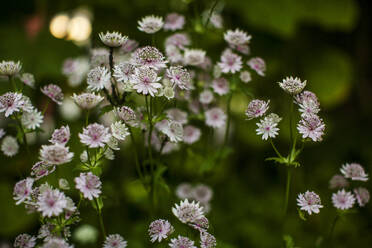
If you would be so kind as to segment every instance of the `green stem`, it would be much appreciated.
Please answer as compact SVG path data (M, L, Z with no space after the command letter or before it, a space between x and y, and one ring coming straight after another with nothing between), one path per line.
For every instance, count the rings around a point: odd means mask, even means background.
M44 108L42 112L42 114L43 116L46 112L48 108L50 100L49 99L48 97L45 107L44 105Z
M277 149L272 139L271 138L269 139L272 147L279 158L283 158L283 157Z
M86 113L85 124L87 127L89 122L89 116L90 112L89 108Z
M215 0L210 10L206 21L204 26L205 26L206 28L209 23L211 17L213 13L215 8L216 8L218 1L219 0Z
M134 154L135 158L136 169L141 181L143 182L141 183L144 183L143 176L140 166L136 144L134 137L133 132L131 128L131 127L128 126L129 131L132 143L133 149Z
M13 87L15 92L19 91L18 90L16 83L13 76L9 76L8 79L9 79L9 83L10 81Z
M19 126L19 128L21 132L24 145L26 148L27 154L30 155L30 153L27 140L26 134L23 127L22 123L17 114L14 115L16 121Z
M290 190L290 185L291 181L292 171L291 167L288 166L287 169L287 176L286 189L285 196L284 211L284 215L286 215L287 211L289 198Z
M231 104L232 96L232 92L230 92L228 96L227 103L227 121L225 133L224 140L224 146L226 146L228 141L229 132L230 128L231 116Z
M100 227L104 240L106 239L106 233L103 221L102 212L100 208L99 207L98 199L96 198L94 198L95 203L96 205L98 218L99 220Z

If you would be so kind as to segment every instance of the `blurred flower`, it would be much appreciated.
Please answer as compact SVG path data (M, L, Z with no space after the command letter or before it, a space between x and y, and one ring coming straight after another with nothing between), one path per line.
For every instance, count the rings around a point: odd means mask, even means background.
M22 108L24 104L24 100L22 95L23 94L19 93L8 92L0 96L0 112L5 112L5 117L7 117L11 115L15 112L19 112Z
M183 136L184 140L183 141L187 144L192 144L196 142L200 139L201 133L200 129L190 125L184 127L184 132ZM185 198L187 198L186 196Z
M164 56L163 55L157 48L150 46L144 46L146 47L138 48L132 55L132 61L134 65L141 66L147 66L157 70L160 69L165 68L166 66L167 61L166 61Z
M234 74L236 72L240 71L242 67L242 60L240 56L234 53L229 49L227 49L222 53L221 58L221 62L218 63L218 64L221 69L222 73L228 73L230 72Z
M224 78L216 78L218 79L214 79L212 83L212 87L215 93L216 93L221 96L227 94L229 91L229 82Z
M278 82L280 87L286 92L292 95L300 94L305 87L307 82L306 81L306 80L302 82L300 78L294 78L291 76L292 77L288 77L282 80L282 82Z
M329 187L330 189L345 188L349 186L349 184L347 180L346 180L344 176L336 174L336 175L333 176L329 182Z
M36 243L36 239L35 237L28 234L21 234L17 236L14 242L14 247L17 248L31 248L35 247Z
M252 37L245 32L238 29L234 29L236 30L229 30L224 33L224 39L230 44L234 46L236 46L248 44Z
M213 193L212 189L208 186L203 184L198 184L200 185L195 186L192 192L192 195L195 200L201 203L206 203L210 201L212 199Z
M104 147L105 145L109 140L111 135L109 133L109 129L97 123L94 123L89 125L83 129L83 133L79 133L79 136L81 143L86 145L90 148Z
M99 234L98 230L95 227L91 225L85 224L83 224L76 229L73 235L73 238L82 244L95 244L98 238Z
M59 188L63 189L64 190L68 190L70 189L69 182L64 178L60 178L58 181Z
M320 110L319 106L320 106L319 102L316 96L313 92L307 91L305 91L295 96L295 101L298 105L299 103L299 111L303 114L301 115L313 114L317 114Z
M195 201L189 202L187 198L185 200L180 202L180 205L174 204L176 205L172 209L173 214L183 223L193 223L197 220L204 216L203 211L203 207L200 207L199 203L193 202Z
M0 75L7 76L12 76L17 75L20 71L22 67L20 61L15 62L13 61L6 61L2 60L4 61L0 62Z
M271 138L275 138L278 134L279 129L277 126L278 124L277 119L272 118L267 116L263 119L261 119L259 123L257 123L255 124L259 127L256 129L257 135L262 135L262 139L265 140L266 140L270 137Z
M164 26L163 18L158 16L151 15L149 16L144 17L139 21L138 22L138 29L143 32L150 34L156 33L158 31Z
M133 88L138 92L136 93L141 93L145 95L149 94L152 96L154 96L162 86L158 81L161 79L157 74L155 70L150 68L151 67L144 66L142 67L136 68L135 73L133 77L134 84Z
M53 237L44 243L41 247L42 248L56 248L54 247L63 248L71 248L74 246L70 246L64 239L57 237Z
M174 34L169 36L165 41L165 46L168 47L172 46L177 48L179 49L183 49L186 47L184 46L189 46L191 43L189 36L185 33L176 33Z
M363 167L360 164L356 163L345 163L340 170L342 174L343 174L345 178L350 178L351 180L360 181L366 181L368 180L368 176L365 172Z
M121 51L125 53L129 53L135 50L138 46L139 45L137 41L129 39L127 41L123 43L120 49Z
M207 89L204 90L200 93L199 98L200 103L205 104L210 104L214 99L214 97L212 91L211 91Z
M223 111L223 110L217 107L209 109L205 113L206 121L206 125L215 128L219 128L225 125L226 119L226 115Z
M0 138L1 140L2 136L3 138L6 133L3 128L0 128Z
M159 219L152 222L151 223L148 230L151 240L154 244L155 241L161 242L163 238L164 239L167 239L169 235L173 233L174 232L174 228L173 227L169 222L169 221L161 219Z
M116 32L108 32L108 31L105 33L101 32L99 35L100 40L107 46L112 48L121 46L123 43L127 41L128 37L121 34L122 33Z
M97 106L97 105L105 98L98 94L96 96L95 93L82 93L78 95L77 96L74 92L72 97L76 104L83 109L91 109Z
M20 76L20 80L26 85L30 86L32 88L36 87L35 86L35 79L33 74L29 73L24 73Z
M123 63L123 62L114 66L114 72L113 76L115 77L116 81L123 83L128 83L126 82L131 81L135 72L135 66L129 63Z
M9 135L4 138L3 139L1 146L1 149L5 156L11 157L17 154L19 150L19 146L16 139L12 136Z
M131 108L126 106L122 106L122 107L116 109L116 112L119 118L124 121L124 123L128 124L130 126L137 126L137 124L138 124L136 120L137 118L135 113Z
M37 128L39 128L43 121L43 114L35 109L29 112L24 112L21 119L22 125L28 129L34 130Z
M269 107L270 100L269 100L266 102L262 100L256 99L253 100L249 102L251 103L249 103L246 111L245 114L246 115L248 120L263 116L265 114Z
M62 105L60 105L59 110L63 118L69 121L71 121L75 120L81 116L81 110L70 97L63 99Z
M198 49L186 49L184 53L184 62L186 65L190 65L195 66L202 64L204 62L206 53L204 50Z
M204 216L198 219L193 223L189 223L190 226L197 230L201 232L206 231L209 227L209 223L208 219Z
M109 72L107 68L100 66L98 67L93 68L95 69L90 70L87 76L87 79L88 89L93 91L97 91L101 90L105 88L105 86L110 84L111 73Z
M129 134L128 129L124 123L120 121L118 121L116 122L111 124L111 132L113 136L114 137L119 140L125 140L125 139Z
M355 202L355 198L351 192L345 192L345 190L343 189L337 192L332 194L332 200L334 207L338 208L336 209L346 210L352 208Z
M176 191L176 195L181 199L191 198L192 197L193 187L188 183L181 183L181 184L177 186Z
M62 103L64 96L61 88L58 86L54 84L51 84L47 85L42 88L41 89L42 93L49 97L51 99L55 102L60 105Z
M190 240L189 238L185 237L179 235L177 238L175 238L171 239L171 243L169 243L169 246L172 248L196 248L198 247L194 246L194 241Z
M83 194L84 198L86 198L90 200L93 200L93 198L98 198L101 192L101 183L100 178L90 172L86 173L80 173L80 176L75 178L74 180L76 184L76 189L77 189Z
M94 48L89 52L91 53L90 62L90 67L93 68L100 66L105 67L109 67L109 58L110 54L109 49L105 48Z
M173 31L177 30L182 29L185 23L185 18L184 16L177 13L171 13L167 15L165 19L164 30L169 31L167 30Z
M50 140L49 141L54 144L57 144L64 145L69 141L70 137L70 130L68 125L64 126L62 126L58 129L55 129Z
M223 28L223 19L221 15L217 13L213 13L210 18L210 22L215 28L219 29Z
M200 232L200 247L203 248L212 248L216 247L217 244L216 239L215 237L207 232Z
M168 123L167 127L162 130L163 133L166 134L170 141L170 142L174 142L176 143L183 140L183 129L182 124L176 121L168 121Z
M62 213L64 209L67 205L66 197L65 197L64 193L56 189L48 189L42 192L41 192L37 199L38 211L41 212L43 217L48 217L57 216Z
M106 150L104 153L105 158L109 160L113 160L115 159L115 155L112 149L110 149L111 147L107 149Z
M16 205L18 205L27 200L30 200L32 192L32 188L34 181L34 179L28 177L28 178L22 180L16 183L14 187L13 194L13 198L16 202Z
M322 137L324 133L325 128L325 124L321 118L314 114L304 115L303 117L300 121L297 126L298 131L302 134L302 138L304 139L306 138L310 138L314 141L322 141Z
M188 120L187 121L188 116L187 112L181 110L177 108L173 108L166 110L166 116L170 119L174 121L178 122L182 124L186 124Z
M112 234L107 236L103 246L103 248L123 248L127 247L127 241L124 240L123 237L118 234Z
M180 51L177 47L172 45L168 45L167 47L166 45L166 55L168 59L171 63L176 64L181 63L183 60L183 56Z
M32 166L31 172L31 176L35 177L35 180L39 180L41 178L46 176L50 174L55 171L55 166L53 165L48 164L44 161L40 161L36 163Z
M241 71L240 74L240 80L244 82L245 83L247 83L251 81L251 75L249 71Z
M45 162L52 165L58 165L70 162L72 160L74 153L70 152L69 153L69 148L64 146L65 145L58 144L54 144L52 145L42 145L41 149L40 150L40 159Z
M360 207L362 207L366 205L369 202L370 198L370 194L368 190L366 188L362 187L357 187L359 188L354 189L354 193L357 201Z
M323 208L323 205L321 205L321 201L319 195L311 191L307 191L304 193L300 193L298 196L297 201L297 205L302 208L299 209L306 211L307 211L310 216L313 213L319 213L320 210L318 209Z
M189 89L189 87L191 83L191 77L188 71L181 66L171 66L166 72L168 78L169 76L170 81L176 85L181 89Z
M262 58L256 57L255 58L251 58L247 63L247 64L252 70L256 71L257 74L261 76L265 76L266 67L266 63L265 62Z

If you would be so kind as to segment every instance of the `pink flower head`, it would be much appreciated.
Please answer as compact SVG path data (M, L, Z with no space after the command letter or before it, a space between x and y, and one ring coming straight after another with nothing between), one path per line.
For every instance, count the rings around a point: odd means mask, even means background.
M70 137L70 130L68 125L64 126L62 126L58 129L55 129L52 135L52 137L49 141L54 144L57 144L64 145L69 141Z
M265 76L266 67L266 63L265 62L262 58L256 57L251 59L247 62L248 66L250 66L252 70L256 71L257 74L261 76Z
M242 58L238 55L234 53L229 49L227 49L222 53L221 58L221 62L218 63L218 65L223 73L228 73L230 72L234 74L235 73L241 70L242 66Z
M16 201L16 205L18 205L23 202L27 200L30 200L32 191L32 187L34 182L34 179L30 178L27 178L20 181L15 184L13 193L14 197L13 197Z
M302 134L302 138L310 138L314 141L322 141L322 137L324 133L325 128L325 124L321 118L314 114L309 114L311 115L305 115L300 121L297 126L298 131Z
M61 105L64 97L62 90L58 85L52 84L48 84L50 85L47 85L42 88L41 89L42 93L49 97L51 99L58 104Z
M223 110L217 107L210 109L209 110L205 112L206 121L206 125L214 128L218 128L224 126L226 121L226 115L223 111Z
M138 66L147 66L154 69L159 70L157 69L165 68L166 66L167 61L166 61L164 56L163 55L157 48L150 46L145 46L147 47L143 47L139 48L133 53L132 58L133 63Z
M184 16L177 13L171 13L167 15L165 19L164 30L168 30L173 31L177 30L182 29L185 23L185 18Z
M109 128L107 128L102 125L97 123L94 123L87 126L87 127L83 129L83 133L79 133L80 142L86 145L90 148L104 147L105 146L107 142L109 142L111 136L109 132Z
M84 198L86 198L90 200L93 200L93 198L98 198L101 192L101 183L100 178L90 172L87 173L80 173L80 176L75 178L76 188L83 194Z

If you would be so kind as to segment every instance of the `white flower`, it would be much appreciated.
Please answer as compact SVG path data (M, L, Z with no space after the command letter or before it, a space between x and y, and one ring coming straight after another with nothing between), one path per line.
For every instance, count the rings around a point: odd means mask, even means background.
M67 204L66 198L63 192L58 191L60 190L54 189L46 189L46 190L40 193L37 200L38 210L38 211L42 213L43 217L48 217L57 216L63 212L64 208L66 208Z
M70 246L64 239L56 237L54 237L49 239L40 247L43 248L73 248L73 246Z
M306 81L306 80L302 82L300 78L294 78L291 76L292 77L288 77L282 80L282 82L278 82L280 87L286 92L292 95L300 94L305 87L307 82Z
M100 66L98 66L89 71L87 78L88 89L93 91L97 91L102 90L106 86L110 84L110 82L111 74L107 68Z
M227 94L229 91L229 82L224 78L218 78L214 80L213 79L212 85L212 89L213 87L214 92L221 96Z
M182 50L186 47L184 46L189 46L191 43L189 36L185 33L176 33L172 35L170 35L167 39L166 37L165 44L166 48L169 47L175 47Z
M15 62L13 61L4 61L0 62L0 75L7 76L13 76L19 73L22 67L20 61Z
M368 181L368 174L365 173L364 169L360 164L356 163L345 163L340 170L342 174L343 174L345 178L350 178L351 180L360 181Z
M176 189L176 193L177 197L181 199L192 198L193 196L193 188L191 184L187 183L182 183L178 185Z
M345 188L349 186L349 183L344 176L336 174L336 175L333 176L329 182L329 187L330 189Z
M42 93L49 97L50 99L59 105L61 105L64 98L64 95L61 88L58 85L54 84L49 84L40 89Z
M97 105L105 98L98 94L96 96L95 93L82 93L78 95L77 96L74 92L72 97L74 101L77 105L83 109L91 109L97 106Z
M100 40L107 46L110 47L118 47L120 46L128 40L128 37L121 34L122 33L116 32L108 32L108 31L105 33L101 32L99 35Z
M186 144L192 144L196 142L200 139L201 133L200 129L190 125L184 127L183 140Z
M265 76L266 67L266 63L265 62L262 58L256 57L251 59L246 63L250 66L250 68L255 71L256 71L257 74L261 76Z
M74 153L70 152L69 151L69 147L65 147L64 145L58 144L54 144L50 145L43 145L40 150L40 159L45 162L52 165L58 165L70 162L72 160Z
M38 180L50 174L55 171L55 166L49 164L44 161L39 161L32 166L31 171L31 176L35 177L35 180Z
M15 137L7 135L3 140L1 145L1 149L5 156L11 157L17 154L19 149L19 146Z
M204 90L200 93L199 98L200 103L205 104L210 104L214 99L214 97L212 91L211 91L207 89Z
M34 184L34 179L28 177L28 178L22 180L16 183L14 187L13 194L14 195L13 198L16 202L16 205L18 205L23 202L31 199L32 190L33 182Z
M177 238L175 238L171 239L171 243L169 243L170 248L196 248L198 247L194 246L194 241L190 240L189 238L185 237L179 235Z
M184 63L187 65L191 65L196 66L201 64L204 62L206 53L204 50L198 49L186 49L184 53Z
M318 210L324 206L322 204L321 206L321 201L319 195L311 191L307 191L304 193L300 193L298 196L297 201L297 205L299 206L301 210L307 211L310 216L313 213L319 213L320 210Z
M167 45L165 49L165 52L168 59L171 63L176 64L181 63L183 60L183 54L182 56L180 49L173 45Z
M193 201L189 203L188 199L184 199L186 200L180 202L180 205L175 204L175 207L172 208L172 213L183 223L193 223L197 220L203 217L204 217L203 209L204 208L200 206L198 202L197 203Z
M93 200L93 198L98 198L101 192L101 182L99 178L90 172L86 173L80 173L80 176L75 178L74 180L76 184L76 189L77 189L83 194L84 198L86 198L90 200Z
M263 116L265 114L269 107L270 100L269 100L266 102L262 100L257 99L253 99L248 105L247 109L245 113L246 115L248 120L252 120L251 119Z
M115 159L115 155L112 149L108 148L104 153L105 158L109 160L113 160Z
M6 133L3 128L0 128L0 138L1 140L2 136L3 138Z
M221 69L222 73L230 73L228 72L234 73L240 71L242 67L242 58L238 55L234 53L229 49L227 49L222 53L221 58L221 62L218 63L218 65Z
M176 143L183 140L183 128L181 123L174 121L168 121L168 123L167 127L161 130L163 133L167 135L171 143L172 142L176 142Z
M35 86L35 79L33 74L29 73L24 73L20 76L20 80L25 84L31 87L32 88L36 87Z
M70 137L70 130L68 125L64 126L62 126L58 129L55 129L52 135L52 137L49 141L54 144L57 144L64 145L69 141Z
M250 82L252 78L251 79L251 75L249 71L241 71L240 74L240 80L244 82L245 83L246 83Z
M94 123L87 126L87 127L83 129L83 133L79 133L80 142L86 145L90 148L104 147L105 145L109 140L111 136L109 133L109 129L97 123Z
M111 125L111 132L113 136L114 137L119 140L125 140L125 139L129 134L128 128L126 126L123 122L119 121L116 122L112 124Z
M136 93L141 93L145 95L149 94L153 96L159 91L157 90L163 86L157 82L162 78L158 77L157 72L153 69L143 66L145 67L136 68L134 77L133 78L134 84L133 88L138 92Z
M190 87L191 81L191 77L189 72L181 66L172 66L166 71L167 73L167 77L169 77L170 81L176 85L181 89L189 89Z
M206 125L214 128L218 128L224 126L226 121L226 115L223 111L223 110L217 107L210 109L205 112L206 121Z
M132 53L132 57L131 59L133 64L137 66L147 66L153 69L158 70L166 67L167 60L166 62L164 55L156 48L151 46L147 46L145 47L139 48L134 52Z
M357 187L359 188L354 189L354 193L358 203L360 207L362 207L366 205L369 202L370 198L370 194L368 190L366 188L362 187Z
M24 102L22 94L20 93L19 93L8 92L0 96L0 112L5 112L5 117L7 117L11 115L15 112L19 112L22 108L24 104Z
M14 242L14 247L17 248L31 248L35 247L36 243L36 239L35 237L28 234L21 234L17 236Z
M298 131L302 134L302 138L310 138L314 141L322 141L322 137L324 133L325 128L325 124L321 118L314 114L307 114L309 115L304 115L300 121L297 126Z
M259 123L257 123L255 124L259 127L256 129L257 135L262 135L262 139L265 140L266 140L270 137L271 138L275 138L278 134L279 128L277 127L278 123L277 121L272 118L268 116L263 119L261 119Z
M171 233L172 234L174 232L174 228L173 227L169 222L169 221L161 219L160 219L153 221L149 226L149 227L148 231L151 238L151 242L153 242L153 243L157 241L160 242L164 239L167 239Z
M163 26L164 24L163 19L164 18L152 15L150 16L143 17L139 22L138 20L138 28L139 30L149 34L151 34L155 33L160 30Z
M103 246L103 248L123 248L127 247L127 241L124 240L123 237L118 234L112 234L107 236Z
M35 109L30 112L24 112L21 119L22 125L28 129L35 130L38 126L39 128L43 121L43 114Z
M177 13L171 13L167 15L165 19L164 30L169 30L173 31L177 30L182 29L185 23L185 18L184 16Z
M188 116L187 112L181 110L177 108L170 108L172 109L168 109L166 112L167 117L172 120L178 122L182 124L186 124L188 120L187 121Z
M347 192L343 189L337 192L332 194L332 200L334 207L338 208L336 209L346 210L352 208L355 202L355 198L351 192Z
M212 235L205 231L201 231L200 234L200 242L201 248L212 248L216 247L217 243L216 242L216 238Z
M131 108L126 106L122 106L122 107L116 109L116 112L119 118L125 122L123 123L125 123L131 126L137 126L137 118L135 113Z
M208 186L203 184L199 184L195 186L192 192L193 198L197 201L201 203L207 203L211 200L213 196L213 192L212 189Z
M135 71L135 66L129 63L126 63L122 62L114 66L114 73L113 75L118 82L125 83L132 80L133 75Z
M245 32L238 29L234 29L236 30L228 30L224 35L224 39L230 44L234 46L238 46L248 44L252 37Z

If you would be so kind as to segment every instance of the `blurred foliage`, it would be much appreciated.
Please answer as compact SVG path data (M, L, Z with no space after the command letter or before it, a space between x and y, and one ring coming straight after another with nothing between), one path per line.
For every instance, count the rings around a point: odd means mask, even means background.
M219 140L203 140L182 154L176 153L166 156L171 162L163 172L169 185L170 194L165 189L159 190L160 218L171 216L171 206L178 200L173 193L176 186L183 181L209 184L214 190L210 220L220 248L252 247L321 247L323 237L328 233L335 211L331 206L328 181L344 162L357 161L364 165L368 172L372 171L372 144L370 140L372 79L370 67L372 61L371 2L366 0L261 0L220 0L216 9L222 11L226 27L246 30L253 35L251 51L265 59L267 63L267 77L263 78L254 75L249 87L255 96L271 100L275 111L285 113L288 109L284 93L280 91L276 83L285 76L294 75L308 80L309 88L319 96L327 125L327 136L323 143L306 146L301 162L303 166L295 170L290 202L290 214L284 224L281 213L284 190L284 170L271 162L265 162L264 158L272 156L271 148L254 134L255 124L244 120L243 112L249 100L245 94L234 95L232 106L234 122L232 126L231 150L222 151L226 157L223 164L213 164L217 149L207 144L219 144ZM148 0L93 0L87 1L63 0L17 0L2 3L3 13L0 17L0 59L22 60L24 70L35 74L38 86L57 81L67 92L72 93L60 71L64 58L87 54L87 48L99 46L97 32L107 30L119 30L144 44L149 43L148 37L136 31L137 20L148 14L162 15L174 11L185 14L194 40L198 40L194 47L207 47L209 56L217 60L225 45L221 31L211 31L200 28L201 12L210 8L214 1ZM150 220L146 192L136 178L132 153L124 146L114 163L106 165L103 172L105 198L104 218L111 233L120 233L127 239L131 247L148 247L146 232ZM27 215L21 207L15 207L11 195L13 185L19 178L18 169L25 176L36 158L39 143L32 146L34 158L27 158L23 150L20 160L0 157L0 235L4 241L12 241L15 235L22 232L36 233L37 226L33 215ZM52 37L48 29L49 21L55 14L63 12L70 13L81 7L89 8L93 17L92 42L86 47L80 47L71 42ZM347 216L339 222L335 232L334 247L370 247L372 243L372 213L370 204L357 214ZM295 206L295 194L309 189L319 192L325 206L319 215L311 217L305 222L299 218ZM75 173L73 163L62 167L51 181L55 186L58 176L62 176L72 182ZM78 120L69 125L75 136L70 148L77 154L81 152L76 135L82 129ZM82 215L85 224L96 226L95 214L88 205ZM279 138L279 149L287 149L288 131L282 129ZM37 91L30 91L41 110L44 103ZM36 34L30 35L30 24L41 26ZM57 109L51 107L47 113L57 117ZM55 120L56 128L66 122L59 118ZM1 81L0 89L3 93L7 87ZM81 247L93 247L89 244Z

